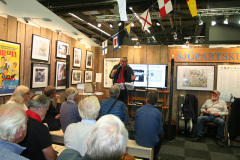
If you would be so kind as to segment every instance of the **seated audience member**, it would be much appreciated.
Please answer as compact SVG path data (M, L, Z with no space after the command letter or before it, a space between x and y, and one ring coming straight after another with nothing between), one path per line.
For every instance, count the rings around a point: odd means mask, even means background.
M56 90L56 88L51 86L47 86L44 90L44 94L49 98L51 102L50 101L50 105L44 120L43 119L43 123L47 123L48 125L48 127L50 131L58 130L60 129L59 125L60 127L60 109L61 105L59 95L57 95ZM55 98L57 102L57 107L55 108L52 102L52 99Z
M24 140L19 144L27 148L27 149L20 154L32 160L45 160L45 159L49 160L53 160L57 158L57 153L53 150L52 146L51 137L48 129L42 122L46 114L49 107L50 102L49 98L44 95L36 95L32 97L31 97L29 101L28 102L28 107L30 109L26 112L28 117L27 128L27 135Z
M0 106L0 159L5 160L28 160L24 157L20 156L20 154L25 148L18 145L17 143L18 143L23 140L26 135L27 127L27 117L25 112L22 107L16 104L6 104Z
M125 153L127 144L128 142L128 132L125 127L121 120L117 117L113 115L105 115L98 120L94 126L87 141L87 150L85 156L81 157L77 151L70 149L64 150L58 158L58 160L64 160L69 159L74 160L72 159L79 160L120 160L122 155Z
M138 109L137 109L135 117L135 122L134 126L136 134L135 133L135 138L136 142L138 145L150 148L154 147L154 160L158 160L158 153L160 149L162 142L163 133L161 112L153 106L157 101L158 95L157 97L157 93L151 92L150 91L147 95L146 103L147 104L142 107Z
M219 99L220 93L219 91L215 90L212 93L212 98L207 100L203 105L200 111L201 111L202 115L197 118L197 137L192 140L194 142L198 141L202 141L202 137L203 123L208 122L213 122L217 124L218 125L218 129L216 137L217 144L222 147L224 146L224 143L222 141L224 135L225 121L222 117L223 116L228 114L228 110L225 101Z
M16 88L13 94L10 99L6 104L13 103L15 103L23 105L24 109L26 110L28 109L25 104L29 99L30 97L30 91L28 87L23 85L21 85L17 87Z
M65 93L67 100L66 102L62 103L60 111L60 118L61 126L64 133L68 125L72 123L76 123L81 121L81 118L78 111L78 105L73 101L78 99L78 92L76 88L72 87L71 87L67 89L66 88Z
M115 85L112 85L110 89L110 98L108 99L102 100L100 103L101 108L100 109L99 118L107 114L112 114L119 117L123 122L126 125L130 124L129 123L129 118L128 109L124 103L120 101L117 100L117 99L120 94L120 90L119 86Z
M65 133L64 138L64 142L66 149L73 149L77 151L82 155L80 156L84 156L87 148L86 142L93 127L99 114L100 106L98 99L98 98L94 96L90 96L90 97L85 98L79 102L78 108L81 118L82 116L82 121L77 123L73 123L68 126Z

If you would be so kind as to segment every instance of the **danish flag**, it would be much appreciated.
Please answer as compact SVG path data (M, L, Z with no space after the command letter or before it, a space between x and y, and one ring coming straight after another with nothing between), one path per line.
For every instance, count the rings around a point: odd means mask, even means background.
M143 14L142 13L140 17L141 19L142 27L143 31L148 29L148 28L152 26L152 24L149 10L150 9L146 10Z
M161 18L163 18L167 14L173 10L173 9L172 5L171 0L158 0L159 7L160 11Z

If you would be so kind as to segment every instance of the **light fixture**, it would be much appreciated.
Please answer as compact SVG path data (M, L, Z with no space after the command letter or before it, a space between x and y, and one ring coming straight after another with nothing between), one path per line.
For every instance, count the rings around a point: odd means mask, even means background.
M56 32L60 35L62 35L62 30L56 30Z
M131 25L131 27L134 27L134 22L132 22Z
M84 20L72 13L69 13L70 15L82 21L84 21Z
M98 23L98 27L101 27L101 23Z
M111 27L109 28L113 28L113 25L112 24L108 25Z
M228 18L230 17L226 16L223 22L224 24L228 24Z
M203 22L201 18L201 14L199 17L199 22L198 20L199 24L199 25L203 25Z
M139 39L137 38L131 38L132 41L137 41Z
M177 40L177 33L175 32L173 36L174 40Z
M211 23L212 26L215 26L216 25L216 21L214 20L212 20Z
M146 32L151 33L149 29L146 30L148 31Z
M159 26L162 25L158 22L156 23L158 27Z
M239 23L240 25L240 21L239 19Z
M123 24L120 22L119 21L118 26L121 26Z
M130 7L128 8L131 10L134 8Z

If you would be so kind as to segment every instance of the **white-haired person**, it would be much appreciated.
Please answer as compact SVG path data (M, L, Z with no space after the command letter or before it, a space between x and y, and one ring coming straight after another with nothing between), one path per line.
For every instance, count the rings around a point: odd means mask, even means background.
M0 159L7 160L26 160L26 158L19 155L21 154L21 153L25 148L17 144L18 143L20 142L25 138L27 129L27 117L26 113L23 109L22 107L17 104L5 104L0 106Z
M32 160L46 160L44 159L50 160L54 160L58 157L52 146L52 143L50 134L48 129L42 122L42 121L45 117L46 114L49 107L50 101L48 97L42 94L43 95L36 95L32 96L28 102L28 106L29 110L26 112L28 117L27 128L27 135L24 140L19 144L27 148L20 154Z
M120 160L122 155L125 153L127 144L128 142L128 132L125 127L125 126L121 120L117 117L113 115L109 114L102 117L97 121L93 128L87 141L87 150L85 156L81 157L77 152L71 149L68 149L64 150L58 158L58 160L73 159L84 160Z
M13 94L9 100L6 104L13 103L21 104L24 108L26 110L28 109L25 104L29 99L30 97L30 90L27 86L23 85L21 85L17 87L16 88L13 93Z
M68 125L72 123L76 123L81 121L81 118L78 111L78 105L73 101L78 99L78 92L76 88L72 87L65 89L65 94L67 99L68 100L63 103L62 103L60 111L60 119L62 130L65 134L65 131Z
M77 123L73 123L68 126L65 132L64 137L64 143L66 148L69 149L73 149L77 151L83 156L85 155L86 149L87 148L86 141L94 125L99 114L100 106L98 98L95 96L91 96L86 98L85 98L79 102L78 107L79 112L82 119L82 121Z

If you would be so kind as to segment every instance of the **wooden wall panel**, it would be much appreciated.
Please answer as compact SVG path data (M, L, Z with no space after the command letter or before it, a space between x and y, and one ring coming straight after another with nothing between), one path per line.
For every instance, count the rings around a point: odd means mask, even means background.
M50 80L49 85L54 86L55 86L55 76L56 60L56 45L58 34L56 32L52 32L51 42L50 55L51 59L50 57Z
M8 28L7 35L7 40L9 41L16 42L17 38L17 19L15 17L9 16L8 17L8 26L7 30Z
M3 40L7 40L8 26L8 19L5 18L0 16L0 32L1 30L0 39Z

